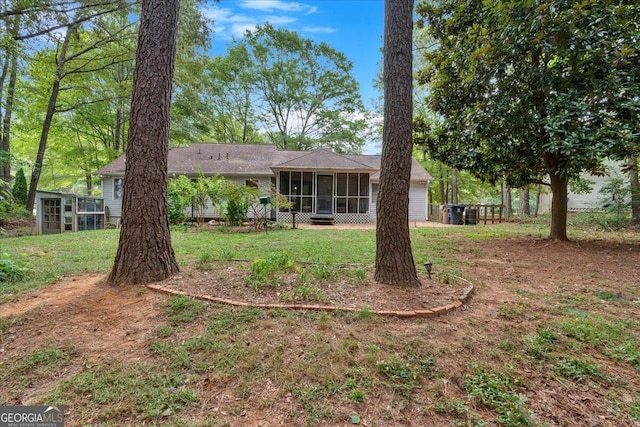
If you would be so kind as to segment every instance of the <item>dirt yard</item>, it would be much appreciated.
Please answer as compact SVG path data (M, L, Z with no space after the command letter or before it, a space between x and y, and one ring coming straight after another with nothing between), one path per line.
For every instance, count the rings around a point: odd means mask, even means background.
M468 261L462 272L475 286L474 294L467 304L447 314L429 319L410 319L386 318L372 327L359 329L356 336L360 342L389 331L409 338L428 331L428 339L437 359L437 364L444 374L437 387L441 396L465 400L461 380L472 360L499 364L497 348L508 338L515 340L536 333L536 324L550 323L559 312L570 306L604 316L637 322L640 311L640 244L618 241L588 240L560 243L533 238L501 239L460 242L472 252L462 251L458 256ZM0 305L0 315L10 326L0 330L0 362L16 360L34 349L49 345L72 348L77 357L57 376L21 385L18 379L1 387L0 404L31 404L66 377L99 364L128 364L149 360L149 337L167 318L165 308L168 296L139 287L120 289L108 288L101 283L102 275L70 277L26 296L18 301ZM529 409L538 415L540 421L549 426L611 426L632 425L628 408L612 413L609 384L593 386L585 382L551 381L548 372L532 369L518 372L523 381ZM401 289L375 284L368 269L363 280L347 282L337 280L322 287L322 299L313 304L371 310L423 310L449 304L459 296L469 283L450 279L448 284L438 280L438 266L434 266L434 280L424 279L421 288ZM256 293L245 282L248 266L238 262L228 262L204 271L189 269L159 285L197 295L208 295L247 303L272 304L308 304L294 295L286 278L275 287ZM362 409L363 419L387 419L370 425L456 425L449 415L435 410L425 389L419 411L414 408L411 413L384 414L390 410L377 402ZM287 403L274 401L267 412L249 403L244 413L224 413L225 425L242 426L301 425L290 413L299 410ZM592 356L610 378L623 379L624 385L617 388L615 400L630 405L638 400L640 388L640 371L624 361L604 360L599 353ZM93 423L91 419L80 419L77 411L69 407L69 426ZM349 425L339 417L336 421L321 425ZM218 388L219 395L230 394ZM261 336L255 336L254 341L261 342ZM494 421L488 425L501 425Z

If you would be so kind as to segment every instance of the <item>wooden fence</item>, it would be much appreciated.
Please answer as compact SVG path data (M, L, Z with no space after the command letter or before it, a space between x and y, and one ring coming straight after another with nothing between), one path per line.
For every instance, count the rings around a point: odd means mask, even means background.
M461 225L465 224L470 225L482 223L487 224L501 223L505 220L504 211L504 205L482 204L474 204L462 205L432 205L431 214L431 218L447 224L452 223L457 225Z

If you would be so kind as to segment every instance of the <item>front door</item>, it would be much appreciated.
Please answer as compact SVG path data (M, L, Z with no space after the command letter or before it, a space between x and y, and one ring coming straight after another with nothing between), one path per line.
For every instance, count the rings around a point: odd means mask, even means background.
M317 214L324 214L329 215L333 214L333 175L317 175Z
M43 215L43 234L54 234L61 233L61 199L42 199Z

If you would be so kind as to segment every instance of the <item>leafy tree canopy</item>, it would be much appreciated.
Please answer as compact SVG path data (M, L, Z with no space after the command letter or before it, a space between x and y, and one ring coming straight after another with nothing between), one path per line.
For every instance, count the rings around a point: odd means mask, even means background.
M638 113L640 107L640 53L637 48L640 35L640 25L636 18L640 12L640 5L633 1L551 1L501 2L446 0L434 4L425 2L419 5L418 12L437 46L425 54L426 66L421 70L420 81L430 87L429 106L442 118L438 125L423 133L422 141L434 157L461 169L466 169L492 182L505 178L510 185L517 187L550 177L554 200L566 199L566 182L585 170L598 172L604 157L622 155L638 148ZM566 211L566 202L558 206L556 212Z
M246 37L229 48L229 54L246 62L246 66L238 74L238 78L251 85L255 99L259 105L257 115L271 142L282 148L291 149L307 149L329 144L339 152L359 152L365 141L360 135L366 124L361 113L364 109L360 98L357 81L351 76L352 64L345 56L325 43L318 43L301 37L296 33L266 24L246 33Z

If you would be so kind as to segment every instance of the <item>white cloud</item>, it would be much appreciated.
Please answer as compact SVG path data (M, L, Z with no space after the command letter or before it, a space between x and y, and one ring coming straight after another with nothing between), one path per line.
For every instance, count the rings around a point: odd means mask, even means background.
M257 10L268 11L275 11L273 10L288 12L301 12L309 14L317 12L317 7L308 5L302 3L280 0L244 0L240 2L240 7Z
M264 18L264 22L268 22L275 26L277 26L289 24L296 21L296 19L292 17L280 16L268 16Z
M233 37L237 38L241 38L245 36L246 31L254 31L256 27L259 24L255 23L251 24L252 23L246 23L242 24L240 23L238 24L233 24L232 26L231 33Z
M205 10L206 17L214 21L213 22L212 30L215 38L226 40L232 39L233 37L240 38L244 36L246 30L254 30L259 21L258 19L244 14L240 14L228 8L220 8L215 6L207 8Z
M224 40L229 40L233 38L243 38L247 30L254 31L257 25L268 22L277 27L286 25L296 22L296 18L292 16L276 15L261 15L260 13L253 15L238 13L234 10L230 8L221 8L214 5L205 9L205 13L206 17L212 20L213 24L211 28L216 38ZM283 4L290 7L290 3L269 0L261 1L247 1L242 2L242 5L257 2L270 7L254 8L257 12L261 12L276 9Z
M328 34L333 33L337 31L337 29L331 27L311 26L306 26L302 28L303 31L309 33L321 33Z

